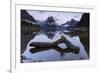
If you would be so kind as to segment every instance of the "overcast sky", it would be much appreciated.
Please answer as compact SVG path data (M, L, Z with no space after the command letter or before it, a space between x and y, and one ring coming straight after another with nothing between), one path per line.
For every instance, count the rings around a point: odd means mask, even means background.
M61 12L47 11L39 11L27 10L27 12L31 15L37 20L43 21L47 19L49 16L53 16L57 23L60 25L66 22L72 20L70 19L74 19L78 21L80 20L83 13L76 12L78 13L74 12Z

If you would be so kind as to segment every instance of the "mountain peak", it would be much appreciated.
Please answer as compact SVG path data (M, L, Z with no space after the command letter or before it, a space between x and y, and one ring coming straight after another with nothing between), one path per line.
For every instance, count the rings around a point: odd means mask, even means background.
M38 22L25 10L21 10L21 19L25 19L33 22Z
M46 21L50 23L55 22L54 18L52 17L54 16L49 16Z
M89 15L90 17L89 13L85 13L83 14L81 19L77 25L77 27L89 27Z

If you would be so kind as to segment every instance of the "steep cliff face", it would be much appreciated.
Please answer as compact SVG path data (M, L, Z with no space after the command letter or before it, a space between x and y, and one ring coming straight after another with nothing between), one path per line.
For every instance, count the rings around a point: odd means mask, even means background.
M84 36L80 36L80 39L83 44L85 47L85 49L89 56L90 49L89 51L90 46L89 48L89 44L90 36L89 38L90 34L89 36L90 31L89 33L90 23L90 14L89 13L85 13L83 14L81 19L77 25L77 27L82 28L84 28L85 31L81 33L85 35Z
M36 21L26 10L21 10L21 19L25 19L33 22L37 22Z
M37 25L37 21L30 15L28 13L26 10L21 10L21 53L23 53L24 52L26 47L28 43L36 34L33 34L33 32L35 32L39 31L39 25Z
M89 17L90 19L90 14L89 13L85 13L83 14L81 19L77 25L77 27L89 27L90 21Z

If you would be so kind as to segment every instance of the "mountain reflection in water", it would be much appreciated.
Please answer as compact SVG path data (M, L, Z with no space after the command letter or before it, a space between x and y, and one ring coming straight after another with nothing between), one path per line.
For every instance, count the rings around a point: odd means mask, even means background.
M83 60L88 59L88 56L84 48L84 47L81 42L79 36L70 37L69 35L64 34L60 32L61 33L57 32L53 38L54 39L49 39L46 35L42 33L38 35L35 36L28 44L24 53L23 52L23 56L27 57L26 58L26 59L22 61L26 63L27 61L28 63L31 62L46 61L59 61L63 60L61 61L66 60ZM80 50L79 54L68 53L64 53L64 55L62 56L60 56L60 53L53 49L54 48L45 51L41 51L36 53L31 54L33 53L29 53L31 52L29 51L32 47L29 46L30 43L35 42L53 42L61 38L62 34L65 38L66 36L66 40L67 39L74 45L79 47L80 49ZM64 45L61 45L62 48L64 48Z
M32 16L29 16L27 12L24 16L24 13L22 13L23 17L21 17L21 62L25 62L23 63L29 62L27 63L31 62L35 62L50 61L55 61L72 60L82 60L89 59L88 52L87 54L88 50L87 51L85 47L87 47L89 49L88 45L89 43L88 38L89 40L89 29L88 24L89 24L86 19L87 14L83 15L82 20L81 18L80 22L76 21L73 19L69 22L67 22L61 25L58 25L55 21L53 17L54 16L49 16L45 21L41 22L38 21L32 18ZM75 54L75 51L69 49L69 47L72 49L76 49L77 46L79 49L79 53L77 54ZM42 44L42 45L30 46L31 43L35 44L33 43L38 42L41 44ZM64 41L60 40L60 43L58 40L62 38L63 37L64 37ZM47 47L49 45L53 46L54 47L45 48L45 46ZM84 26L83 28L83 23L85 23L86 22L86 24L84 24L85 28ZM83 42L85 43L86 43L84 47ZM46 43L44 47L43 44L43 43ZM29 50L32 50L34 53L33 53ZM36 51L39 50L39 52L34 52L35 51ZM63 51L66 50L67 50L67 52ZM81 41L82 39L83 41L82 43ZM55 46L54 44L56 44L56 48ZM68 25L69 23L70 25L70 26ZM78 23L78 27L77 25ZM31 19L28 19L29 18ZM80 39L81 37L81 40ZM62 50L59 50L60 49Z

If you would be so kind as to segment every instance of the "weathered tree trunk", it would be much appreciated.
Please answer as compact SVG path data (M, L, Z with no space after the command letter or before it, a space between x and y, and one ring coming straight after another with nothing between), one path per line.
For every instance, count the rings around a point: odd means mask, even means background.
M32 53L34 53L46 50L53 49L61 53L61 56L64 55L64 52L68 52L67 53L71 52L75 54L78 54L80 49L79 48L75 46L63 36L62 35L61 39L58 40L52 43L46 42L33 42L28 46L34 46L36 48L31 48L30 51ZM57 45L61 43L65 43L66 44L68 48L63 49Z

